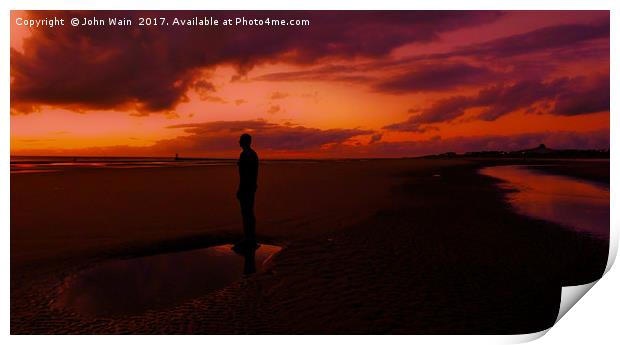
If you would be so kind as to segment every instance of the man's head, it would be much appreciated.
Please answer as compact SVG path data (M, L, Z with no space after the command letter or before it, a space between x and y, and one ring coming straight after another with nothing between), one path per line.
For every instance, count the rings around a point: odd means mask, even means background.
M245 133L240 136L239 143L240 147L244 148L245 149L250 147L251 146L252 138L250 134Z

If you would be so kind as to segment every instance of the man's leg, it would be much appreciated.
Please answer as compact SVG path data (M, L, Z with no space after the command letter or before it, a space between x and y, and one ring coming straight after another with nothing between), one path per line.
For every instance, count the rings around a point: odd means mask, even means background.
M255 226L254 203L254 193L245 193L240 197L240 203L244 232L245 238L251 240L255 240Z

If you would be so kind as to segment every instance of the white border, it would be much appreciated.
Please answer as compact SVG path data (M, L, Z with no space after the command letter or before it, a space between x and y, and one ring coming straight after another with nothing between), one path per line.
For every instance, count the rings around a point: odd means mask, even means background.
M26 343L42 340L52 344L83 343L86 339L82 337L38 337L8 336L10 329L9 293L10 289L9 266L10 241L9 176L10 138L9 113L9 85L10 9L16 9L214 9L249 10L254 9L408 9L426 10L433 9L456 10L493 9L516 10L611 10L611 74L612 96L618 85L618 68L614 62L618 60L618 19L616 13L620 5L620 1L604 0L455 0L411 1L385 0L377 1L317 0L304 3L300 1L265 0L261 1L243 0L216 2L193 0L108 0L104 1L46 0L4 0L0 2L2 32L0 44L4 52L0 72L1 105L4 110L0 125L0 155L4 168L0 170L0 225L4 239L1 243L4 249L1 266L2 286L2 332L9 342ZM607 344L615 343L619 338L616 331L620 305L618 296L620 276L616 267L605 275L579 303L555 326L540 341L547 344L588 342ZM369 344L387 340L394 343L408 344L412 341L443 344L456 342L473 344L486 343L500 343L533 340L547 332L518 337L494 336L396 336L384 337L354 336L345 338L325 336L295 337L289 336L265 337L255 336L251 338L235 336L231 337L217 336L206 338L198 336L161 336L136 338L123 336L112 338L100 336L89 337L87 341L94 344L106 344L110 341L125 343L140 341L162 344L181 340L191 343L202 344L206 341L233 343L259 342L290 345L290 343L314 345L318 342L350 342ZM619 211L617 198L613 192L611 198L612 253L617 253L619 220ZM618 184L618 149L616 139L611 135L611 190L615 191ZM611 119L611 133L618 133L618 122L613 115ZM619 108L617 98L611 97L611 112Z

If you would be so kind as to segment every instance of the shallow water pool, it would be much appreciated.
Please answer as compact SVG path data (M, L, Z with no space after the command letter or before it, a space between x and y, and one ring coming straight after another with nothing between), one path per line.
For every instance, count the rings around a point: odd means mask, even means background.
M249 250L242 254L235 253L232 249L232 245L221 245L202 249L111 261L81 272L66 279L59 291L57 297L52 303L52 307L66 309L87 316L107 316L133 314L138 314L151 309L158 309L173 306L222 288L235 282L245 275L264 270L274 254L280 251L281 247L269 245L262 245L256 250Z
M480 173L503 180L502 186L511 190L508 194L508 200L517 212L532 217L542 219L561 224L575 231L585 232L597 238L609 239L610 225L610 194L609 187L604 185L564 176L549 174L530 169L525 166L494 166L481 169Z

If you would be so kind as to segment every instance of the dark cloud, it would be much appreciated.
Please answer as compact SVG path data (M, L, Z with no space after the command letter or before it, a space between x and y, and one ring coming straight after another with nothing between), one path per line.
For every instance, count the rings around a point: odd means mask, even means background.
M550 54L555 58L573 59L578 58L609 58L609 51L610 23L608 17L599 22L587 24L570 24L551 26L480 43L465 45L444 53L424 54L393 61L391 65L406 65L416 61L445 59L469 57L490 62L514 63L521 57L534 54ZM539 57L538 62L544 64L544 60Z
M275 100L287 98L290 95L287 93L276 91L271 94L270 99Z
M461 62L425 61L412 61L408 63L393 63L393 61L383 61L379 62L367 63L354 65L334 64L325 65L317 68L305 69L295 71L271 73L258 76L254 80L265 81L330 81L371 84L373 91L389 93L423 92L447 90L469 85L478 85L490 82L497 82L506 78L508 74L495 71L487 67L483 67ZM382 76L380 80L370 74L380 71L386 71L392 75Z
M267 109L267 113L271 114L275 114L279 112L280 112L281 108L279 105L272 105Z
M586 59L592 58L609 60L609 48L610 24L608 16L598 22L587 24L572 24L551 26L518 34L478 43L460 46L446 52L429 54L422 54L380 63L372 62L366 65L366 68L406 67L416 63L427 61L435 62L450 59L474 59L480 62L497 64L503 67L518 65L527 67L528 72L539 65L546 69L554 64L544 60L545 55L557 59L574 60L575 58ZM526 58L534 54L538 57L532 62ZM531 63L535 66L527 66Z
M530 108L541 102L554 104L546 113L562 116L570 116L581 115L609 110L610 100L610 81L608 76L599 76L594 78L577 77L573 78L560 78L548 82L527 80L508 85L498 85L480 90L475 96L456 96L440 100L436 102L428 108L420 111L406 121L385 126L384 129L399 131L405 131L422 132L426 130L425 125L450 121L464 115L467 109L479 107L483 108L477 116L481 120L491 121L517 110Z
M217 90L214 84L206 80L197 80L192 84L192 88L195 90L199 97L203 101L207 101L215 103L227 104L229 102L224 99L214 94ZM143 113L138 112L139 115ZM170 112L169 110L166 112Z
M90 27L66 27L62 30L50 29L32 31L32 36L24 41L23 52L11 49L11 108L14 113L35 111L41 104L74 109L133 109L145 113L172 109L186 98L185 94L198 76L197 70L227 64L234 65L241 76L260 63L277 60L300 64L308 64L324 58L380 57L405 44L437 40L442 32L483 24L497 19L502 13L487 11L381 11L317 11L313 12L291 11L222 12L218 11L110 12L39 11L28 14L30 19L56 16L64 18L77 17L127 17L137 22L137 17L167 17L169 22L174 18L214 17L220 19L240 17L251 18L310 19L310 26L302 26L188 27Z
M196 80L192 85L192 87L203 101L210 97L214 97L212 94L216 92L216 88L215 88L214 84L206 80Z
M547 100L551 100L563 90L565 90L570 81L566 79L561 79L546 83L541 81L521 81L509 86L500 85L484 89L479 92L478 96L468 100L470 104L469 107L474 107L481 106L486 107L478 116L480 119L492 121L511 112L528 107L539 101Z
M192 85L194 89L198 92L215 92L216 90L214 84L206 80L197 80Z
M508 80L533 79L545 79L552 72L563 66L568 62L590 60L598 60L600 64L609 64L609 36L610 28L608 19L598 23L553 26L477 44L463 46L444 53L419 55L380 63L374 62L356 67L356 72L381 69L399 69L403 72L374 86L375 90L388 93L398 93L446 90L468 85L483 86ZM471 61L463 64L462 60ZM470 63L475 62L475 66Z
M464 86L485 84L491 82L497 82L502 79L502 74L485 67L476 66L465 63L422 63L414 66L413 70L405 72L375 85L374 89L381 92L390 93L398 93L438 91L443 91L453 89Z
M496 58L514 57L519 55L535 53L535 52L579 47L581 43L599 39L608 39L610 34L610 23L607 21L603 23L587 24L571 24L554 26L543 28L525 33L502 38L479 44L470 45L454 51L450 55L467 55L479 57Z
M259 81L272 81L276 82L287 81L315 81L319 80L324 81L353 82L369 82L375 80L370 77L363 74L369 70L357 66L347 65L337 65L329 64L321 67L287 72L278 72L261 75L253 79Z
M489 150L504 150L509 151L535 147L542 143L554 149L610 149L610 134L609 129L587 132L560 131L556 132L540 132L511 135L463 136L448 138L435 137L425 140L399 141L384 141L382 133L357 129L337 129L323 130L291 124L278 124L259 119L247 121L222 121L170 126L170 128L183 128L188 135L158 142L147 150L170 153L179 152L207 155L213 152L235 151L238 137L241 133L247 132L253 135L255 147L268 155L272 152L286 152L290 155L320 152L322 156L345 157L390 157L415 156L441 153L450 151L461 152ZM370 135L370 142L366 145L352 145L347 141L359 135Z
M400 59L373 62L351 65L329 65L312 69L269 74L260 76L257 80L278 81L303 80L323 80L349 82L371 83L375 91L390 93L441 91L472 85L481 86L508 80L520 79L526 76L530 79L542 79L564 62L579 59L596 59L609 62L609 21L603 23L564 25L553 26L477 44L462 46L446 53L426 54ZM378 81L368 76L368 72L389 71L394 75ZM463 59L476 62L476 64L462 62Z
M57 155L75 156L82 155L111 156L116 155L153 156L172 156L176 153L186 156L207 157L235 157L238 152L238 137L242 132L252 133L254 145L263 158L274 157L306 157L314 155L322 157L412 157L453 151L460 153L473 151L496 150L510 151L536 147L542 143L553 149L610 149L610 129L587 132L576 132L570 131L529 133L512 135L468 136L445 138L437 136L424 140L398 141L386 141L379 139L380 134L356 129L339 129L323 130L292 125L283 125L270 123L260 119L250 121L225 121L171 126L171 128L184 128L187 135L171 139L159 141L150 146L115 146L78 149L57 149L52 152ZM366 145L347 142L352 138L359 135L371 135L371 141ZM28 154L50 155L50 150L41 150L31 149Z
M580 79L580 82L584 84L581 88L567 89L556 98L555 106L553 111L555 114L571 116L572 115L578 115L606 111L610 110L610 80L609 75L591 81Z
M335 144L343 144L355 136L372 134L372 131L357 129L331 129L325 130L289 124L277 124L262 120L251 120L249 121L221 121L193 124L184 124L171 126L168 128L182 128L189 135L157 142L151 149L160 152L200 152L204 154L211 152L231 151L236 149L235 143L237 142L239 135L245 132L251 133L254 138L253 142L257 149L275 151L299 151L320 150L324 145Z
M610 149L610 133L608 129L588 132L574 132L570 131L526 133L513 135L469 136L463 136L448 138L443 138L436 136L426 140L404 141L389 142L385 141L376 142L372 144L354 147L342 145L332 148L332 155L337 156L362 157L411 157L448 152L455 152L462 153L474 151L495 150L511 151L537 147L541 142L552 149Z
M472 102L471 97L461 96L455 96L436 102L430 107L421 111L417 114L412 116L405 121L388 125L383 127L384 129L396 131L421 132L426 131L426 125L432 123L446 122L463 115L467 107L471 106Z
M378 142L382 140L383 134L381 133L378 133L371 135L371 140L370 138L369 144L373 144Z

